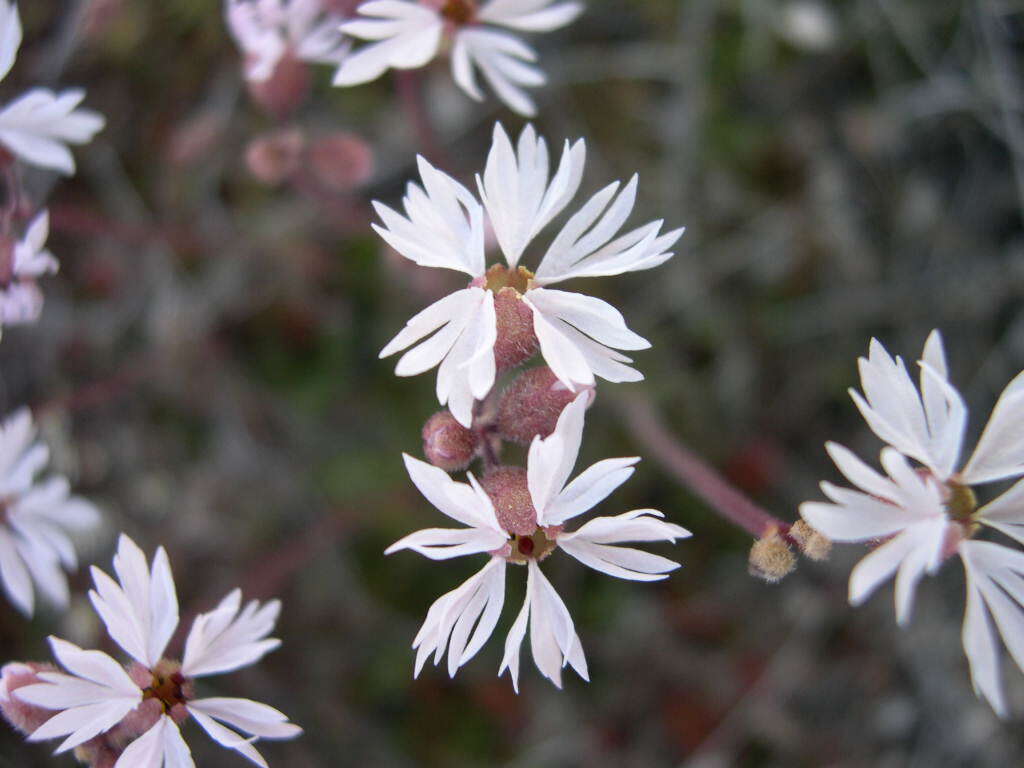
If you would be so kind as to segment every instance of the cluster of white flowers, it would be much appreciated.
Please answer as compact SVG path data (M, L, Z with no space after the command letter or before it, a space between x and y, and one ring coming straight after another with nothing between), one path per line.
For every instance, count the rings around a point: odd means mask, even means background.
M498 124L484 172L476 180L480 201L466 187L419 158L422 186L410 182L403 202L405 216L380 203L374 205L384 224L374 228L396 251L421 266L446 268L469 274L471 283L417 314L381 352L382 358L409 347L395 368L398 375L416 375L439 365L436 395L463 428L479 433L489 430L481 405L492 396L497 373L520 366L538 350L560 385L555 423L533 429L526 469L501 465L483 447L484 473L481 482L468 473L469 485L455 481L442 469L405 455L406 468L419 490L440 511L469 528L423 530L406 537L387 550L411 549L433 560L485 553L491 558L480 572L433 603L415 640L417 676L431 653L438 663L446 652L451 675L480 650L498 621L504 601L506 563L527 565L526 600L507 637L500 672L508 669L518 691L519 651L529 623L533 658L542 674L560 687L562 669L567 663L587 680L585 656L566 607L538 565L557 548L590 567L615 577L643 581L662 579L678 565L660 556L617 545L629 542L675 541L691 534L653 510L635 510L616 517L597 517L570 533L563 525L602 501L632 475L638 457L600 461L568 483L582 440L585 412L593 396L596 376L615 382L643 379L620 351L648 348L649 342L628 329L619 311L600 299L547 287L573 277L607 276L651 268L667 261L683 229L662 234L660 220L620 234L636 200L636 176L622 190L616 181L594 195L568 219L546 250L534 274L518 263L537 235L568 206L582 182L585 142L566 143L557 169L551 176L547 145L529 125L521 133L516 148ZM534 401L511 385L512 411L527 421L532 410L548 411L547 402ZM505 261L487 269L484 230L489 223ZM565 405L564 392L576 393ZM508 337L519 342L509 350Z
M195 679L228 672L253 664L281 643L269 637L281 608L275 600L262 606L253 600L242 609L240 591L230 592L214 610L197 616L187 637L181 662L163 657L179 621L177 595L167 555L161 547L148 568L144 554L132 540L122 534L113 563L117 581L99 569L92 568L95 589L89 595L112 640L134 661L126 669L101 650L87 651L59 638L50 637L51 648L66 672L39 672L38 683L17 688L11 695L30 705L58 712L28 736L33 741L65 737L56 753L66 752L107 736L114 743L131 738L114 768L174 766L180 768L195 766L178 725L191 717L217 742L266 768L266 762L252 744L253 738L290 739L302 731L274 708L244 698L195 698ZM246 738L222 723L252 735Z
M69 535L88 531L98 525L100 516L93 504L70 494L68 481L60 476L36 479L49 461L48 447L36 441L36 429L28 409L21 409L0 424L0 579L9 598L20 611L31 616L35 610L35 588L56 608L66 607L69 597L64 569L77 568L75 545ZM15 214L21 194L13 158L50 170L72 175L76 167L68 145L88 143L104 124L103 116L79 107L85 93L77 88L57 94L46 88L33 88L0 110L0 160L8 204L0 224L0 326L36 322L44 301L35 279L58 270L58 261L46 247L49 231L49 213L44 209L28 224L20 240L13 236ZM14 66L22 40L22 26L17 6L8 0L0 0L0 80L4 79Z
M820 485L829 502L807 502L800 507L801 515L811 526L837 542L879 542L851 573L849 595L852 604L861 604L879 585L896 574L896 617L901 625L909 621L916 586L924 574L934 574L946 559L959 553L967 578L967 603L962 640L976 690L1001 716L1008 713L999 673L998 647L991 619L1018 666L1024 668L1024 552L999 544L974 539L984 525L1024 544L1024 480L980 507L974 490L975 486L1024 476L1024 372L1004 389L970 459L960 465L968 413L960 393L949 382L941 334L933 330L920 357L920 390L916 387L902 359L892 358L877 340L872 340L868 358L859 360L863 394L851 390L852 397L874 433L888 445L881 453L882 476L843 446L830 442L826 448L840 471L858 490L841 488L825 482Z

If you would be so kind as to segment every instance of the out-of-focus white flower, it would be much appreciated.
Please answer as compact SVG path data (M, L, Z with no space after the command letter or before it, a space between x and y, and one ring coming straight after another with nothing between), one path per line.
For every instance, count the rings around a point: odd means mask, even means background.
M84 499L70 495L68 481L62 476L53 476L37 482L36 475L48 464L49 452L46 446L35 441L36 430L28 409L20 409L0 425L0 579L8 596L17 608L30 616L35 606L33 584L49 602L62 609L68 605L68 585L63 569L77 569L76 552L69 533L82 533L98 525L100 516L96 508Z
M535 104L523 88L542 86L546 81L545 75L534 63L537 59L536 52L516 35L503 30L522 32L546 32L558 29L572 22L583 10L583 3L552 0L489 0L480 4L473 0L372 0L359 6L358 11L364 18L348 21L341 28L347 35L372 42L344 60L335 77L335 85L349 86L372 81L389 69L409 69L421 67L438 55L444 41L450 40L452 72L457 85L476 101L484 98L476 77L477 69L504 103L520 114L534 116Z
M288 739L302 732L275 708L243 698L195 698L195 678L233 671L252 664L281 643L269 637L281 607L276 600L261 606L254 600L242 608L240 591L232 591L213 611L197 616L186 640L182 662L164 658L165 649L177 627L179 619L176 591L166 552L160 547L149 567L144 554L131 539L122 534L113 563L117 581L95 567L92 571L95 587L89 596L112 638L134 661L127 670L104 652L86 651L58 638L50 638L54 656L67 672L39 672L41 683L16 689L13 694L29 704L59 711L28 737L33 741L65 737L56 753L67 751L117 727L133 739L118 759L115 768L134 768L165 765L195 768L178 725L191 716L220 745L235 750L261 767L268 765L252 744L257 738Z
M0 277L0 325L33 323L38 320L43 304L43 295L36 282L36 278L47 273L57 273L59 266L57 260L45 246L49 233L49 213L44 210L30 224L22 240L15 244L3 257L8 260Z
M921 389L918 393L901 359L892 357L873 339L868 359L859 360L864 395L851 391L855 402L876 434L891 445L882 451L881 460L888 476L877 473L844 447L830 442L826 448L842 474L860 490L842 489L824 481L820 486L830 501L802 503L799 513L812 527L834 541L879 543L852 571L848 593L852 604L860 604L881 584L896 574L896 616L900 625L909 621L915 588L924 573L933 574L948 557L959 553L964 564L968 589L963 641L976 691L1002 716L1007 710L998 673L998 649L989 613L1016 663L1024 669L1024 553L999 544L973 540L984 525L1024 543L1024 479L981 507L971 486L1024 475L1024 374L1019 375L1004 389L973 454L962 470L957 468L968 413L960 395L947 381L947 368L940 335L934 330L927 340L921 362ZM910 458L922 466L911 466Z
M58 94L46 88L33 88L0 110L0 142L9 150L28 163L70 175L76 170L74 160L67 144L87 144L105 124L104 117L92 111L78 108L85 95L81 89L71 89ZM13 65L22 40L22 28L17 8L11 0L0 0L0 80L6 77Z
M515 147L498 123L483 176L476 179L483 204L465 187L419 157L422 186L410 182L404 200L405 216L378 202L374 205L384 225L373 227L395 250L418 265L458 270L473 278L468 287L447 296L416 315L381 352L381 358L412 346L398 362L397 375L417 375L438 365L437 397L465 427L471 425L473 401L488 394L496 377L495 344L500 335L494 304L507 287L514 292L509 315L524 313L546 362L558 378L573 391L594 385L596 376L615 382L641 380L643 375L627 365L632 360L617 351L649 348L649 342L628 329L620 312L598 298L553 289L549 286L574 277L610 276L655 267L668 260L682 228L661 235L662 221L654 221L622 235L618 234L635 205L637 176L621 189L616 181L595 194L565 224L542 256L535 274L518 265L521 258L538 233L569 205L580 185L585 161L585 142L566 143L556 172L550 177L548 148L528 124ZM507 264L486 269L484 239L486 214Z
M245 67L246 78L255 83L269 79L279 63L287 54L305 62L337 65L343 61L348 49L339 29L341 16L325 12L321 0L225 0L225 12L229 29L246 58Z
M554 432L548 438L536 438L531 446L526 472L509 467L496 470L502 476L495 482L485 475L482 485L469 473L469 485L452 480L447 472L405 455L406 466L414 483L432 505L467 528L421 530L393 544L385 554L408 548L434 560L486 553L491 557L483 569L432 605L412 647L417 648L416 676L431 653L438 664L447 651L449 674L453 674L479 651L496 627L504 602L506 564L527 565L527 598L508 635L499 675L507 668L518 691L519 651L529 625L532 655L540 672L560 688L562 668L568 664L588 680L585 656L567 608L537 564L558 548L595 570L624 579L650 581L664 578L679 565L666 558L620 545L629 542L675 541L690 535L684 528L664 521L656 510L635 510L616 517L596 517L573 532L564 532L563 524L601 502L632 475L637 458L606 459L595 464L567 483L579 451L589 393L583 392L564 409Z
M838 38L836 18L828 6L815 0L792 0L785 4L778 18L778 31L794 45L812 51L823 51L833 46Z

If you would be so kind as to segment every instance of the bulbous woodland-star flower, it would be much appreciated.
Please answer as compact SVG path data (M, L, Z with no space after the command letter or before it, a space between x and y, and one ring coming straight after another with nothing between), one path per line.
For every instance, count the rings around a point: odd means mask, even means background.
M669 250L682 234L682 228L661 235L662 220L619 234L636 201L637 177L621 188L617 181L599 191L568 219L544 253L534 274L518 263L541 230L569 205L581 182L585 160L585 142L565 143L558 169L550 177L547 145L529 125L523 131L515 149L501 125L495 126L493 142L482 177L476 177L482 203L465 187L419 157L422 186L410 182L404 201L405 216L378 202L374 205L384 225L373 227L396 251L417 264L460 271L470 276L470 285L436 302L412 318L380 354L385 357L412 346L397 363L397 375L417 375L438 365L437 396L461 424L471 426L474 399L482 399L491 389L498 369L520 364L538 347L556 377L574 391L594 385L596 376L615 382L636 381L644 377L626 364L633 362L619 351L649 348L648 341L628 329L620 312L600 299L549 287L571 278L615 275L659 266L673 255ZM493 230L506 263L486 268L484 243L485 215Z
M630 542L676 541L691 534L679 526L662 520L662 513L651 509L636 510L614 517L596 517L570 533L563 528L567 522L596 506L632 475L638 457L601 460L567 483L579 450L589 393L583 392L563 410L554 433L545 439L537 437L530 446L527 469L499 466L479 481L468 473L469 484L457 482L442 470L406 455L405 464L413 482L433 506L466 528L420 530L391 545L386 554L408 548L436 561L477 553L490 556L485 566L462 585L434 601L415 640L417 677L430 654L438 664L446 652L451 676L480 650L495 628L504 603L506 565L512 564L527 566L527 597L508 635L499 675L507 668L518 691L519 651L529 625L532 655L540 672L560 688L562 668L567 664L588 680L585 656L567 608L538 565L557 548L591 568L626 580L651 581L665 578L679 564L660 556L618 545Z
M122 535L113 563L117 581L95 567L92 571L95 587L89 597L112 638L133 660L127 669L103 652L85 650L58 638L50 637L53 654L66 672L38 672L41 683L17 688L12 694L26 703L58 712L30 735L32 741L64 737L56 753L86 745L99 736L116 745L132 739L116 762L116 768L192 767L194 763L178 726L191 716L218 744L236 751L261 767L268 765L252 744L257 738L288 739L302 732L275 708L243 698L196 698L195 679L232 671L253 664L281 643L269 637L281 607L276 600L261 606L254 600L242 608L240 590L231 591L214 610L197 616L187 637L181 662L163 655L179 621L177 595L166 552L160 547L149 567L144 554L128 536Z
M533 116L537 109L524 88L542 86L546 81L545 75L535 64L537 53L516 35L503 30L522 32L546 32L558 29L572 22L583 10L582 3L551 0L489 0L479 3L474 0L372 0L359 5L358 12L365 17L347 22L341 28L348 35L372 42L355 52L343 62L335 77L335 85L350 86L375 80L389 68L408 69L422 67L438 55L444 43L450 42L452 73L456 84L473 99L480 101L484 98L476 76L477 69L504 103L520 114Z
M60 608L66 607L68 602L68 585L63 569L77 569L75 548L68 534L84 532L98 524L100 517L95 507L83 499L70 495L68 481L62 476L52 476L37 482L36 477L49 461L49 448L35 440L36 430L28 409L21 409L6 419L0 427L0 579L9 598L19 610L28 615L32 615L35 604L33 584L49 602Z
M226 0L225 12L229 30L246 58L245 69L246 78L257 83L269 79L280 61L289 56L301 61L337 65L343 60L348 49L339 30L342 19L338 15L325 12L321 0Z
M30 224L22 240L5 248L6 253L0 253L0 319L0 325L32 323L37 321L42 310L43 296L35 279L47 273L56 273L59 267L57 260L45 247L49 232L49 217L47 211L43 211Z
M813 527L836 542L881 542L851 573L849 594L852 604L861 604L880 584L896 574L896 616L901 625L909 620L916 585L924 574L933 574L948 557L959 553L966 571L968 598L962 637L976 691L1002 716L1007 710L998 671L998 652L991 617L1018 666L1024 667L1024 553L1002 545L973 539L984 525L1024 543L1024 480L980 507L972 486L1024 475L1024 374L1019 375L1004 389L970 459L957 470L968 413L959 392L948 382L945 356L939 332L930 334L921 359L920 391L915 387L902 360L891 358L879 342L872 341L869 358L859 360L864 395L850 391L873 431L891 446L882 450L881 461L887 476L881 475L844 447L830 442L826 448L840 471L858 490L840 488L826 482L820 486L830 502L807 502L800 506L801 516Z
M47 88L33 88L14 101L0 109L0 144L28 163L70 175L74 173L75 163L67 144L87 144L105 124L104 117L92 111L78 108L85 95L81 89L70 89L57 94ZM6 77L13 65L22 40L22 29L17 7L9 0L0 0L0 80Z

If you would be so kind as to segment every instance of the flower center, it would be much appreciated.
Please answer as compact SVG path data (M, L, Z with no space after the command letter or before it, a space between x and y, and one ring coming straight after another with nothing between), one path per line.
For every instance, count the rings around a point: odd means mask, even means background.
M560 526L551 528L536 528L532 534L526 535L513 534L510 544L510 554L506 557L510 562L524 564L530 560L540 561L548 557L555 548L557 534L560 530Z
M496 264L488 269L484 276L483 287L495 293L506 287L514 290L521 294L525 293L529 288L534 274L522 266L512 269L500 264Z
M971 522L977 509L977 499L975 494L969 486L950 482L946 486L947 497L946 502L946 511L951 518L962 523Z
M475 18L477 9L475 0L446 0L441 8L440 12L443 18L456 25L463 25L471 23Z
M170 712L176 705L185 705L192 696L192 682L181 673L181 665L177 662L162 660L152 669L150 685L143 689L143 699L153 699L160 702L165 712Z

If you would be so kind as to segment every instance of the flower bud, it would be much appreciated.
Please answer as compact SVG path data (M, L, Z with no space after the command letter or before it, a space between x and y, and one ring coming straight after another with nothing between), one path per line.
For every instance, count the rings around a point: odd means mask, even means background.
M43 682L37 677L39 672L56 672L57 668L50 664L29 662L27 663L13 662L5 665L0 670L0 711L15 729L27 735L33 732L54 715L54 711L24 702L12 693L19 688Z
M531 358L539 349L539 341L534 333L533 313L522 299L522 295L513 287L502 287L495 295L494 303L496 319L497 333L494 351L497 370L500 373L519 366Z
M474 456L479 444L479 434L461 425L448 411L444 410L433 414L424 425L422 432L425 456L430 463L447 471L453 471L466 468Z
M291 52L287 52L278 62L270 76L264 81L248 81L248 88L251 98L269 115L279 120L283 120L290 116L305 99L309 91L311 78L308 67Z
M498 408L497 423L498 432L503 439L527 446L536 435L545 438L554 431L558 418L566 405L574 400L577 394L564 385L546 365L524 371L503 391ZM594 389L590 388L592 402Z
M356 135L342 132L338 132L315 140L310 146L308 156L309 169L320 184L327 189L334 192L347 192L364 183L371 177L374 167L374 157L368 144Z
M262 135L252 140L246 148L245 159L249 170L260 182L273 186L280 184L294 174L300 166L305 140L302 131L296 127Z
M523 468L514 466L500 465L487 472L481 480L481 485L492 501L499 525L508 533L523 536L529 536L537 530L537 516L527 484L527 471Z
M755 542L751 548L748 561L750 574L771 583L776 583L794 570L796 566L796 557L786 541L779 532L778 528L772 526L761 539Z
M805 556L814 561L823 561L827 559L831 551L832 541L813 528L805 521L801 519L794 523L790 529L789 534L795 541Z

